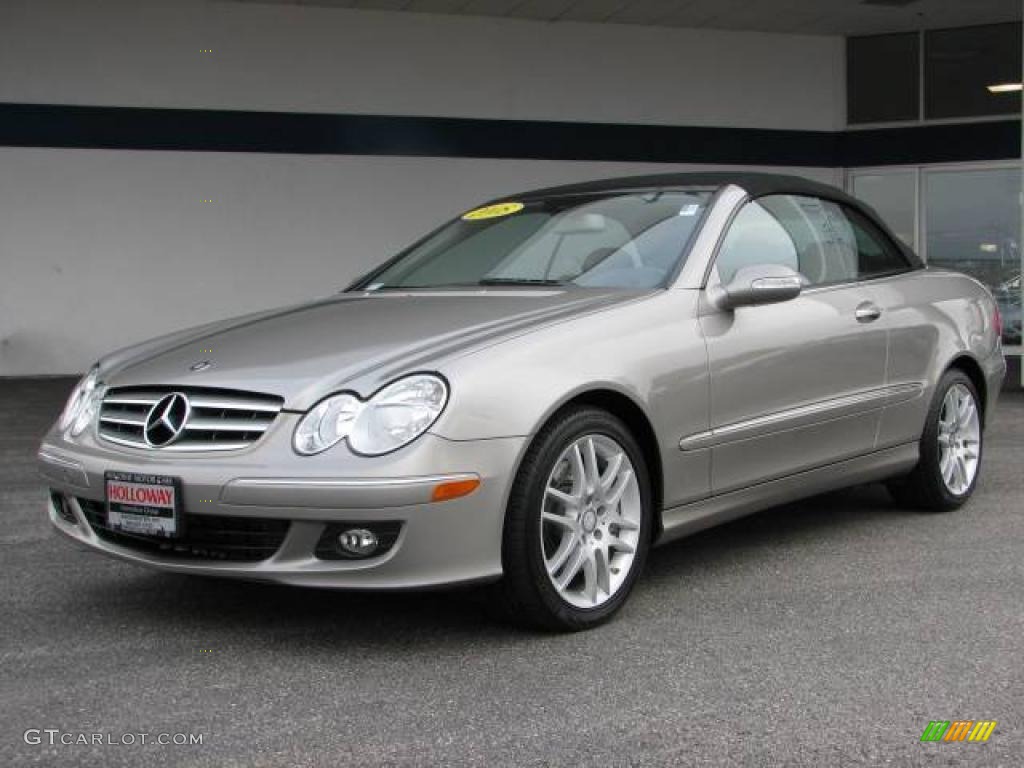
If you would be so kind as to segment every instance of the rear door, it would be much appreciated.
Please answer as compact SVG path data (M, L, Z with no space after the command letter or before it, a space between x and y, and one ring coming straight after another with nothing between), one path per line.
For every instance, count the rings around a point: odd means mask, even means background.
M887 339L871 284L860 280L857 235L844 210L834 202L805 196L771 195L747 202L730 225L717 255L708 284L727 283L740 267L756 264L782 264L797 270L805 278L805 289L797 298L780 303L720 310L705 299L702 303L701 324L707 344L711 383L711 430L682 443L680 447L712 447L712 492L721 493L868 453L874 449L885 393Z

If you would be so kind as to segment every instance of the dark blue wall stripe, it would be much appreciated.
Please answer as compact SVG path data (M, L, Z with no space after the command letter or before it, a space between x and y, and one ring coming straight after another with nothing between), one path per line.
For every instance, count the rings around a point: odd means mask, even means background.
M839 155L843 167L875 165L906 164L1017 159L1021 158L1021 120L1001 120L999 121L918 126L899 128L851 130L842 133Z
M838 167L888 164L1020 158L1020 120L843 132L422 117L20 104L0 104L0 146L322 154L507 158Z

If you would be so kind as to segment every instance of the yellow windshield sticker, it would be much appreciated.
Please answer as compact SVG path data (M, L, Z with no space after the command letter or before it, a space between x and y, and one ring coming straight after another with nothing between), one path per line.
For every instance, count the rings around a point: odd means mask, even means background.
M525 204L518 202L504 202L475 209L463 215L462 219L468 221L474 221L507 216L523 210Z

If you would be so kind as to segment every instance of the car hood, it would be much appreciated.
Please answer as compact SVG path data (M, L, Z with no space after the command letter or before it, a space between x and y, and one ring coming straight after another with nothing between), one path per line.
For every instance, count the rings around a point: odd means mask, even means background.
M365 396L397 376L417 370L438 370L443 361L553 322L557 322L637 298L645 294L619 290L527 288L363 293L347 293L312 303L216 323L147 342L112 355L103 361L103 377L109 386L152 385L222 387L283 395L286 409L305 410L326 394L349 387ZM205 370L192 371L194 365L209 362Z

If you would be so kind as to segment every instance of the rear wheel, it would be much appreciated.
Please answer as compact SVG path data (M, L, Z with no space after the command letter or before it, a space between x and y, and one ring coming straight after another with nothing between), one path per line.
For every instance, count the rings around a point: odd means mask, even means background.
M518 472L507 510L503 543L504 577L498 591L506 614L517 622L549 629L582 630L606 620L624 603L643 565L649 546L651 531L651 500L647 470L641 450L626 426L610 413L591 407L574 407L562 412L537 435Z
M972 494L976 485L982 460L983 436L978 394L972 381L961 370L951 369L945 373L936 389L920 444L920 461L910 475L889 481L888 486L895 499L902 505L935 512L952 510L961 506Z

